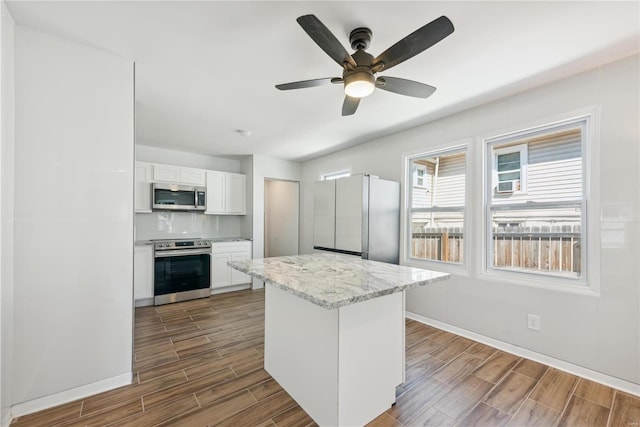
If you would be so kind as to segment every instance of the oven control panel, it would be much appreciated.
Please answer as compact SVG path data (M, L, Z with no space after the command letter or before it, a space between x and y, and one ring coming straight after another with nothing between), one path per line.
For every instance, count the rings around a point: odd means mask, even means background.
M191 249L195 248L199 249L210 248L212 243L208 240L174 240L170 241L159 241L154 243L154 250L163 250L186 249Z

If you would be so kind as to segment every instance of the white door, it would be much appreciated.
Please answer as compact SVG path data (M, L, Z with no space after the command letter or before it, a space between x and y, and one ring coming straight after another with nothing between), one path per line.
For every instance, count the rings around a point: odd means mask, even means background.
M211 258L211 289L229 286L231 285L231 268L227 264L231 259L231 253L212 253Z
M275 180L265 180L265 233L264 240L265 244L264 251L265 257L270 257L292 255L298 255L299 210L299 182Z
M231 284L234 285L251 283L252 281L251 276L250 276L235 269L231 269ZM251 257L249 252L240 252L236 253L231 253L231 261L242 261L250 259Z

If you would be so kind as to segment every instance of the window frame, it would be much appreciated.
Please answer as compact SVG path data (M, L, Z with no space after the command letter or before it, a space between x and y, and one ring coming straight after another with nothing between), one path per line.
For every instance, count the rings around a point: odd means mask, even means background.
M404 241L403 248L402 264L406 265L458 274L462 276L469 276L469 252L472 246L472 235L468 232L469 226L468 209L470 202L470 183L468 177L472 169L471 154L471 139L444 144L427 151L407 153L403 154L404 180L404 200L404 218L403 237ZM412 209L413 185L406 185L409 183L413 184L413 161L418 158L448 155L458 153L465 153L465 190L464 205L460 207L444 207L420 208ZM457 208L463 214L463 241L462 245L463 259L462 263L455 263L436 260L428 260L411 257L412 231L412 213L417 211L442 212L456 211Z
M596 130L596 110L590 109L585 113L560 120L552 121L498 135L482 138L483 157L484 161L483 174L483 243L482 277L503 280L515 283L558 290L566 290L589 293L598 292L599 288L596 277L598 272L592 262L594 253L592 232L594 228L590 220L593 215L590 211L591 182L590 175L592 169L591 160L596 153L591 152ZM563 129L577 126L581 126L582 196L580 200L552 202L539 202L528 206L526 201L518 203L492 203L496 194L494 190L495 181L493 168L496 164L493 146L497 144L503 145L550 131L559 131ZM493 267L493 250L492 213L497 210L544 209L579 206L581 211L580 215L581 227L580 232L581 246L581 278L566 277L556 274L533 271L520 271ZM489 180L489 169L492 173Z
M414 169L413 183L413 187L422 188L427 188L426 185L425 180L426 182L427 169L426 165L422 165L418 164L419 165L413 165ZM422 184L419 184L417 180L421 178L422 178L423 182ZM421 176L420 177L418 172L419 170L423 171L423 175Z
M492 170L494 193L503 195L512 194L526 194L527 192L528 155L528 144L524 143L515 145L505 146L497 148L492 148L493 157ZM511 192L502 192L498 191L500 172L498 170L498 156L506 154L516 153L514 152L520 152L520 168L518 169L520 174L520 188Z
M352 175L351 170L352 169L342 169L342 170L320 173L320 181L324 181L338 179L344 177L348 177Z

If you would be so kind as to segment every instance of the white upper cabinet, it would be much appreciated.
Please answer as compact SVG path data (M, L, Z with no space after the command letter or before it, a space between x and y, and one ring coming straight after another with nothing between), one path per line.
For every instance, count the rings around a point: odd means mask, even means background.
M153 182L166 182L180 184L185 184L199 186L205 186L206 180L206 171L198 169L167 165L155 164L153 168Z
M207 208L205 213L210 214L224 214L225 212L225 172L207 171L206 176L207 202Z
M136 162L135 171L135 187L134 191L135 195L135 213L152 213L151 205L151 190L152 174L153 164L141 162Z
M177 183L179 182L179 167L175 166L166 165L162 165L156 164L153 168L153 181L157 181Z
M225 196L226 204L226 212L232 214L237 214L242 215L246 214L246 176L242 174L227 173L225 187L226 192Z
M152 213L152 204L151 183L156 182L163 182L206 187L207 197L206 203L207 207L205 214L232 215L246 215L246 175L242 174L206 170L169 165L148 163L137 161L135 171L135 213Z
M246 175L215 171L207 171L207 208L205 214L243 215L246 214Z
M206 171L204 170L188 168L180 168L180 178L179 182L183 184L191 184L197 186L206 186Z

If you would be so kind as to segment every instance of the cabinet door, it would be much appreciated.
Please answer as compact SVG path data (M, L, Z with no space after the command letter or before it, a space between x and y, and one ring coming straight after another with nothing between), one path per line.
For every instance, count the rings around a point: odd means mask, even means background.
M246 214L246 175L241 174L226 173L226 183L225 187L226 193L225 202L226 200L225 212L233 214Z
M152 165L148 163L136 162L135 171L135 213L151 213L151 193L152 171Z
M205 186L206 182L206 175L204 170L197 169L191 168L180 168L180 173L179 182L182 184L186 184L198 186Z
M136 245L134 249L134 299L136 300L148 298L152 298L154 293L153 290L153 264L154 260L153 255L153 249L152 245Z
M227 265L227 262L231 261L231 253L212 253L211 260L211 289L229 286L231 285L231 273L232 269Z
M154 164L153 167L153 181L176 183L180 183L180 167L168 165Z
M225 213L225 172L210 171L206 171L206 191L207 189L206 198L207 196L206 204L207 208L205 213L210 214L221 214Z
M231 269L231 284L233 285L250 283L252 280L250 276L235 269ZM247 260L251 258L250 253L246 252L231 253L231 261L238 261Z
M314 193L313 197L314 203L313 210L314 214L313 221L314 232L313 237L313 244L320 247L335 248L335 220L336 208L335 191L336 180L329 180L327 181L314 182Z

